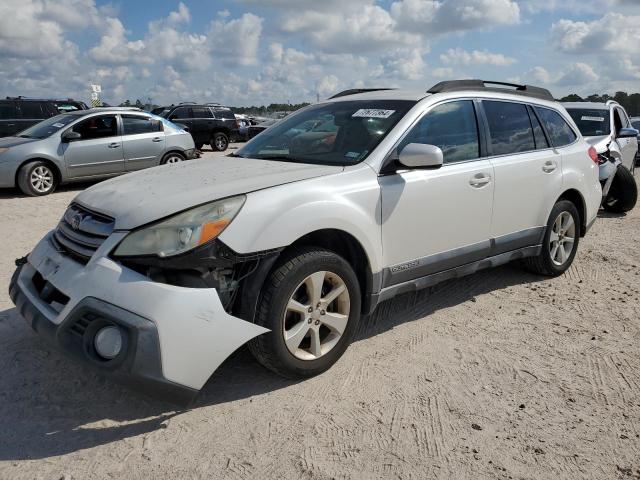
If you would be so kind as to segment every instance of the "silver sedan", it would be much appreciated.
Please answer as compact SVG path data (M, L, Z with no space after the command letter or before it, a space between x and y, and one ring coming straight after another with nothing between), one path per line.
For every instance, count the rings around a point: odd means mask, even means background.
M45 120L11 137L0 138L0 188L17 186L27 195L38 196L50 194L61 183L109 177L132 171L167 163L175 163L195 157L195 146L191 135L181 127L165 119L139 110L111 108L100 108L66 113Z

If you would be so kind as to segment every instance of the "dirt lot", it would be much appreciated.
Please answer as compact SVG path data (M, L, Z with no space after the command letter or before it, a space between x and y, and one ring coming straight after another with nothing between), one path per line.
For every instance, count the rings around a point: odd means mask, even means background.
M6 293L14 259L27 253L47 230L51 229L82 185L64 189L47 198L25 198L14 192L0 192L0 227L3 249L0 265L0 479L171 478L432 478L595 479L640 478L640 314L638 284L640 272L640 208L625 217L602 215L580 247L574 266L562 277L550 280L507 266L439 286L425 293L405 295L385 304L365 323L355 342L336 366L322 376L299 383L283 380L260 367L243 348L215 373L192 408L183 412L115 385L63 357L37 337L17 314Z

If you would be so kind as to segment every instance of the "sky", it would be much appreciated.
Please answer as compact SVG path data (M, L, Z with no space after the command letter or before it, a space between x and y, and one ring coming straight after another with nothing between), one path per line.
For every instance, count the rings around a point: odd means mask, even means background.
M640 0L219 0L149 1L135 0L105 2L96 0L1 0L0 5L0 96L71 97L89 102L90 83L102 85L101 99L115 105L127 99L164 104L185 101L211 101L236 106L312 102L349 87L392 87L426 89L440 80L470 78L533 84L549 88L554 95L629 92L640 92Z

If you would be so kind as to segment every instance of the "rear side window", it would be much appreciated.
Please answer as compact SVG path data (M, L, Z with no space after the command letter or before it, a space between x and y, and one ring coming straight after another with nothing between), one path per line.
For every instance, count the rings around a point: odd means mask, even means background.
M549 136L551 142L554 147L561 147L573 143L577 137L573 130L560 114L554 110L542 107L534 107Z
M123 128L123 135L129 135L158 132L162 130L162 125L160 121L152 118L136 116L122 116Z
M229 109L216 109L215 112L215 118L220 119L235 120L235 116L231 110Z
M15 104L12 102L0 102L0 120L15 119L17 115Z
M450 163L475 159L480 157L477 121L473 104L470 100L450 102L436 106L423 117L411 130L398 147L399 152L409 143L420 143L438 146L443 152L444 163Z
M203 107L194 107L192 108L193 118L212 118L213 116L209 108Z
M536 149L544 149L549 148L549 144L545 136L544 132L540 123L532 107L529 105L528 109L533 129Z
M489 128L491 139L492 155L504 155L535 150L534 134L526 105L517 103L497 101L483 101L483 104Z
M44 116L42 108L42 104L39 102L21 102L20 105L21 114L22 118L29 119L40 119L44 118Z

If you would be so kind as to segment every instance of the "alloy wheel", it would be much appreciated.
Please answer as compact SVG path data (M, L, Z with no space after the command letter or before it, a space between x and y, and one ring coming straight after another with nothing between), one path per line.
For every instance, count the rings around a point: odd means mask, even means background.
M549 240L549 250L552 261L557 266L561 266L565 264L570 257L574 247L576 232L576 226L572 216L569 212L565 211L560 213L554 222Z
M51 190L53 186L54 180L53 172L46 166L40 165L33 170L30 175L29 181L34 190L40 193L45 193Z
M315 360L329 352L340 340L347 326L350 310L350 299L347 287L343 279L335 273L326 271L320 271L312 274L302 281L294 291L287 304L284 315L283 332L285 343L289 352L297 358L303 360Z
M165 163L168 164L178 163L183 161L184 160L180 157L176 155L173 155L168 157Z
M227 143L226 139L222 136L217 136L215 139L215 145L217 149L221 151L226 149L227 145Z

